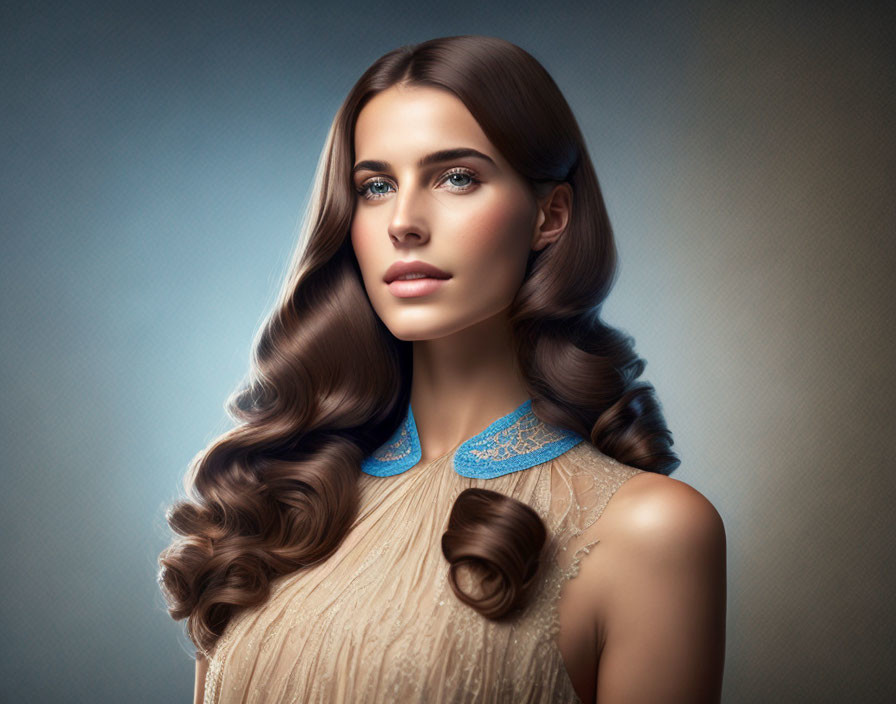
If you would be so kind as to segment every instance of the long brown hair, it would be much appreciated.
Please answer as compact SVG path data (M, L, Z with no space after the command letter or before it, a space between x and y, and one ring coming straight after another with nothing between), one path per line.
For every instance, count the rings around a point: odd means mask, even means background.
M652 385L638 380L645 364L634 352L632 339L599 320L599 311L616 275L616 248L598 181L577 122L555 82L536 59L513 43L485 36L454 36L398 48L382 56L359 79L336 114L322 153L301 234L279 299L257 333L248 376L226 405L237 424L194 457L184 482L188 497L173 504L165 516L177 536L160 557L159 582L174 620L186 619L190 638L201 651L209 651L236 611L263 603L269 597L271 580L327 558L337 549L357 513L360 461L387 440L402 421L410 399L411 343L394 337L374 312L365 291L349 237L355 199L350 173L354 159L354 127L360 110L372 96L398 83L436 87L452 92L464 103L492 143L537 194L563 180L571 185L574 203L566 232L558 241L530 255L525 279L509 311L516 353L537 416L547 423L575 431L620 463L669 475L679 464ZM523 603L545 539L545 528L535 511L519 501L485 489L468 489L457 498L442 542L454 594L488 618L500 618ZM454 568L462 562L482 571L484 581L498 586L480 599L459 589Z

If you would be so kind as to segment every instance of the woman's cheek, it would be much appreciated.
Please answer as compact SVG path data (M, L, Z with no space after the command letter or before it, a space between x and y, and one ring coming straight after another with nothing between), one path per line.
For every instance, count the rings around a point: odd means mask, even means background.
M493 208L483 213L477 221L476 231L469 239L468 249L471 259L475 259L479 268L490 271L493 277L504 279L512 278L519 256L528 256L523 250L527 244L524 240L525 236L524 227L516 208Z

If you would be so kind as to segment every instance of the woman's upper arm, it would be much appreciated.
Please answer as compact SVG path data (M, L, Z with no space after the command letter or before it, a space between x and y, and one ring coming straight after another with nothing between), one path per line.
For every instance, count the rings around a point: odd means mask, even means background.
M608 592L601 597L603 645L598 667L596 691L599 704L624 702L676 704L681 703L720 702L724 660L726 604L726 539L723 521L711 503L699 492L683 482L655 474L628 494L625 501L616 504L612 533L604 543L610 554L605 555L612 575L605 584Z
M205 678L208 668L208 660L200 653L196 654L194 697L194 704L203 704Z

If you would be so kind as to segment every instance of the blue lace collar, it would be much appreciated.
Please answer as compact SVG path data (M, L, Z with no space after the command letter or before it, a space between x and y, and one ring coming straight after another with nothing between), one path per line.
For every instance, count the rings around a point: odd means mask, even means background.
M532 400L528 399L515 410L490 424L487 428L458 446L454 452L453 465L456 472L464 477L488 479L529 468L557 457L586 439L574 432L546 424L533 413L531 407ZM412 411L409 403L405 419L389 440L362 461L361 468L365 473L380 477L397 475L417 465L423 456Z

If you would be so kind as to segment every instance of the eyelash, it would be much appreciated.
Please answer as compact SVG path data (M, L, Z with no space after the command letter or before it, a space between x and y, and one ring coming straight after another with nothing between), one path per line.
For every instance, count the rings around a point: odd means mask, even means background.
M470 178L471 183L464 187L452 186L448 189L452 192L459 193L467 192L472 189L474 185L480 183L474 172L466 168L458 167L447 172L443 175L442 181L455 174L460 174ZM375 183L388 183L381 177L373 177L356 188L357 193L367 200L378 200L385 197L386 193L376 194L368 194L369 187Z

